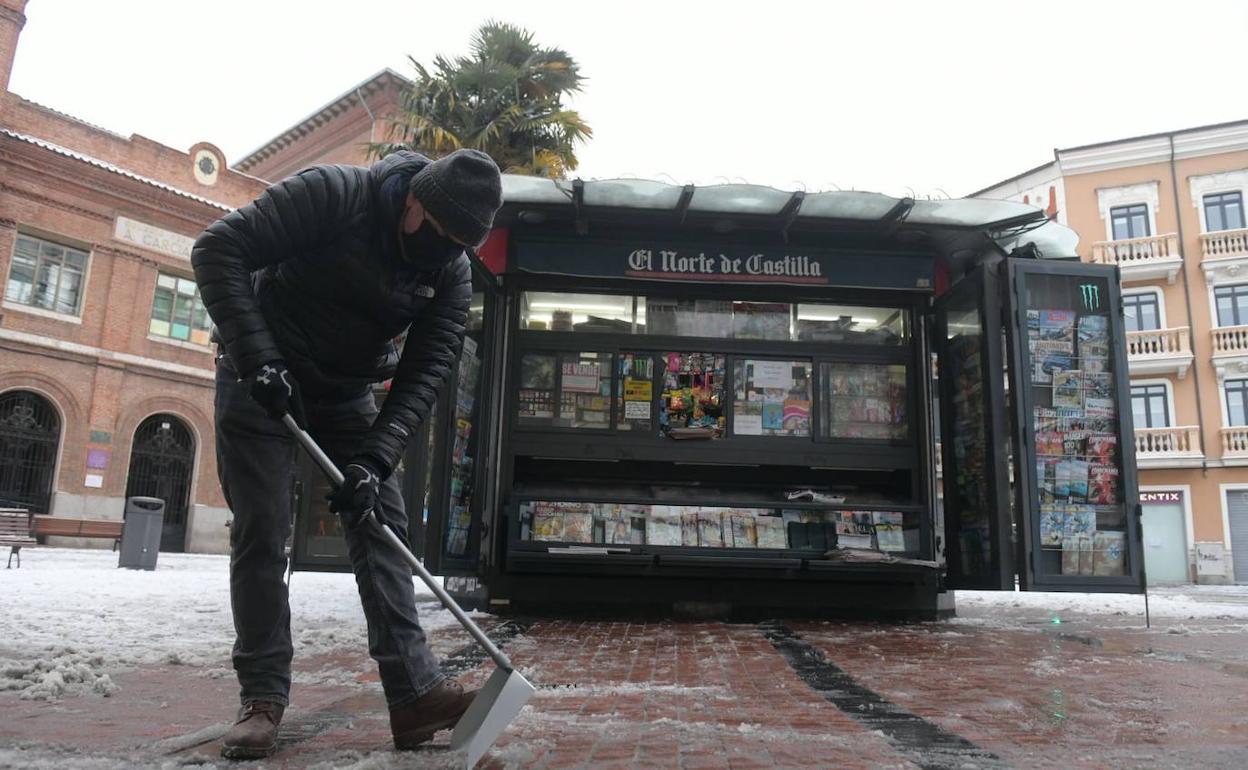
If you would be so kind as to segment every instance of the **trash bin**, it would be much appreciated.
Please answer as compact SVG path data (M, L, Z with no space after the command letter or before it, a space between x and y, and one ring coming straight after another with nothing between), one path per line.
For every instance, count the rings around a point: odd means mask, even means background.
M155 569L161 541L165 503L162 499L147 497L129 497L126 502L119 560L119 567L151 570Z

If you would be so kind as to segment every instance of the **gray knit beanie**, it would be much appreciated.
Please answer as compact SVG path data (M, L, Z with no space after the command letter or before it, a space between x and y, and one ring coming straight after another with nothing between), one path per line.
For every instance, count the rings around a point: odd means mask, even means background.
M473 247L479 246L488 236L495 214L502 204L501 179L499 168L487 154L473 149L460 149L427 165L413 176L409 185L409 192L420 201L426 210L443 228L447 234Z

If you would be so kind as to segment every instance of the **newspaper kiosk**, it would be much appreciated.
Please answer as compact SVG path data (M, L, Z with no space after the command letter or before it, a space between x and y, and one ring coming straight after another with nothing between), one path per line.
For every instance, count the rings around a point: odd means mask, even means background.
M856 192L803 194L741 184L699 188L634 180L567 183L507 176L504 208L476 266L473 320L463 357L407 470L410 511L428 510L423 545L428 565L468 602L497 611L702 612L745 615L784 613L932 617L951 610L951 587L1136 591L1142 588L1133 448L1117 276L1113 269L1039 257L1073 254L1073 234L1026 205L989 201L917 201ZM428 483L413 491L413 470Z

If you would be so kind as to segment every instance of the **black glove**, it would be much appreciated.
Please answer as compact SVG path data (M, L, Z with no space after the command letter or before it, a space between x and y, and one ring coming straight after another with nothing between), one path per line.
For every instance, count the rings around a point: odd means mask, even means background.
M355 459L343 469L344 483L328 496L331 512L340 514L342 521L347 528L354 528L368 511L374 511L378 521L382 521L378 507L381 479L380 474L369 461Z
M306 429L307 422L302 403L298 384L283 360L272 360L263 365L250 376L250 396L260 404L271 417L279 420L285 412L289 412L300 427Z

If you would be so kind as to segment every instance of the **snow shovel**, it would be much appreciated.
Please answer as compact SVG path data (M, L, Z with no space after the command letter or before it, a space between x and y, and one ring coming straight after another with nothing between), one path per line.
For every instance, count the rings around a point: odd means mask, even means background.
M422 580L493 660L497 667L453 729L450 749L465 752L467 769L471 770L517 715L535 692L534 686L515 670L509 659L465 613L408 548L392 528L381 523L371 510L362 515L366 526L374 527L383 539L402 554ZM343 474L309 434L298 425L290 414L284 414L282 421L335 485L340 486L344 480Z

